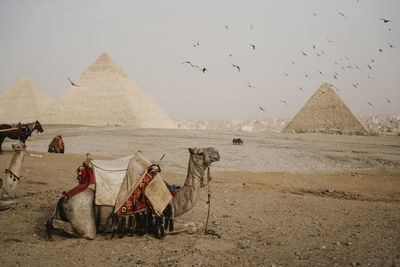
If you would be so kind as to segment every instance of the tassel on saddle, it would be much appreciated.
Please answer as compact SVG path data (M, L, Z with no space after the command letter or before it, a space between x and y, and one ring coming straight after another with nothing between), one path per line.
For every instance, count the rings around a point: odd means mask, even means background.
M141 236L147 233L154 235L155 238L162 239L165 235L165 231L173 231L174 225L172 215L172 208L169 204L164 211L161 216L154 215L150 212L145 212L141 214L137 213L137 214L124 215L120 216L115 213L112 216L111 221L112 225L111 236L111 240L116 234L120 239L125 235L133 236L135 234Z

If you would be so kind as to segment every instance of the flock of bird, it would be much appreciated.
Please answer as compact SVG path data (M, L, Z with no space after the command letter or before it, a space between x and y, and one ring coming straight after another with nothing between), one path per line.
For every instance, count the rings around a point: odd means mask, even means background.
M346 56L343 57L341 57L334 61L334 66L339 67L342 71L349 70L363 70L358 64L352 64L350 59ZM191 67L199 70L203 73L205 73L209 70L207 68L195 64L190 61L185 61L180 64L185 64ZM326 54L324 49L319 48L317 51L317 45L312 45L312 52L318 57L324 56ZM374 58L371 58L370 63L366 64L367 71L373 71L373 63L375 63ZM340 78L339 71L335 71L332 75L333 80L336 81ZM306 58L310 58L310 53L300 49L300 54ZM350 85L356 89L362 86L357 80ZM317 73L322 77L326 79L330 78L321 71L317 69ZM232 66L237 72L241 72L241 67L236 64L232 64ZM390 19L382 18L378 20L380 20L386 24L392 22ZM194 49L200 47L200 41L196 41L193 45ZM76 86L79 87L79 85L75 83L68 77L67 78L72 86ZM388 47L392 49L397 49L397 47L392 44L387 42ZM304 77L311 80L311 74L304 72ZM284 99L281 99L280 102L287 106L289 105L288 101ZM340 11L338 11L338 15L342 16L343 18L347 18L347 15ZM364 102L373 108L374 106L371 100L369 100ZM251 49L256 51L256 45L252 43L249 43ZM330 83L328 84L336 90L336 91L341 92L334 84ZM328 37L326 39L329 44L334 44L335 42ZM247 83L248 88L257 88L249 82L248 82ZM301 86L297 86L297 89L302 92L304 92L304 90ZM262 106L258 106L260 111L265 112L265 110ZM367 74L367 79L372 79L369 72ZM318 16L317 12L312 12L312 16ZM228 31L230 26L224 25L226 31ZM386 98L387 103L390 104L392 103L390 99ZM383 47L378 50L379 53L383 53ZM290 76L289 72L284 74L285 78L286 77ZM251 31L254 29L253 25L249 25ZM290 60L291 65L295 64L294 60ZM233 57L233 55L229 53L229 57ZM391 27L387 29L391 32Z
M330 80L333 82L338 81L341 77L340 71L353 70L361 70L365 69L356 64L352 63L350 59L346 56L337 58L333 63L338 70L331 74L325 73L318 69L315 72L326 80ZM312 52L307 52L307 50L300 50L300 54L306 59L313 55L318 57L322 57L326 55L326 51L322 47L318 47L314 44L310 50ZM207 67L202 67L195 64L190 61L185 61L180 64L185 64L191 67L199 70L204 73L208 71ZM367 71L367 78L371 79L370 73L373 69L373 65L375 61L372 56L370 62L364 67ZM377 20L379 20L386 24L390 25L393 21L384 17ZM351 85L352 87L357 88L363 86L358 81L354 81ZM339 11L336 13L344 19L348 19L348 17L343 11ZM232 66L237 72L241 72L241 67L237 64L232 64ZM290 104L287 99L280 99L281 103L287 106ZM335 41L327 37L326 40L329 45L334 45ZM388 48L395 49L398 47L387 41ZM304 71L304 77L311 80L311 74ZM256 45L250 42L249 45L251 50L256 50ZM364 102L373 108L374 105L370 99ZM196 48L200 47L200 41L196 41L192 46ZM333 84L329 83L336 91L340 92L342 91ZM247 81L248 88L255 88L257 87ZM258 106L260 111L265 112L265 108L262 106ZM298 91L304 92L303 87L297 86ZM384 49L379 47L378 53L383 53ZM230 30L229 25L224 25L226 31ZM391 105L391 99L386 98L387 103ZM312 12L312 16L318 16L317 12ZM291 65L297 64L292 60L290 60ZM249 25L251 31L254 29L253 25ZM290 73L285 73L284 76L289 77ZM230 52L229 57L234 57ZM391 31L390 26L387 31Z
M358 64L352 64L350 59L346 56L343 57L341 57L334 61L334 66L339 67L342 71L351 70L363 70ZM367 74L367 79L371 79L369 71L373 70L372 64L376 62L372 56L370 64L366 64ZM318 51L316 45L312 45L312 49L318 57L325 55L325 51L322 49ZM332 75L333 81L338 81L339 77L338 71L335 71ZM350 85L355 88L358 88L362 86L357 80ZM382 20L384 24L393 22L390 19L382 18L378 20ZM300 52L303 57L307 58L310 56L305 51L301 50ZM387 41L388 48L396 49L397 47ZM373 108L374 105L371 100L369 100L364 102ZM327 78L322 71L316 70L318 74L322 77ZM338 11L338 14L344 18L347 18L347 15L342 12ZM338 88L333 84L329 83L329 85L335 89L336 91L340 92L339 88ZM326 38L329 44L334 44L335 42L329 38ZM310 80L310 74L304 72L304 76ZM379 48L378 51L379 53L383 53L383 48ZM299 86L296 88L303 92L305 91ZM391 100L388 98L386 98L388 104L391 104ZM319 16L316 12L311 13L315 16ZM282 101L280 102L287 104L287 101ZM296 62L291 61L292 66ZM290 74L286 73L284 74L286 77ZM391 32L391 27L387 29Z

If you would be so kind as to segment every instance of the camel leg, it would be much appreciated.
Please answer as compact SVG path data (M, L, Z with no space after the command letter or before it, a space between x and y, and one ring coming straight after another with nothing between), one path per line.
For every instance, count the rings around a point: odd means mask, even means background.
M0 200L0 210L3 210L11 208L11 207L17 203L16 200Z
M52 221L47 223L46 225L47 229L47 233L49 237L49 240L52 240L52 230L54 229L59 230L63 232L76 237L77 235L77 234L70 223L62 220L57 219L53 219Z
M174 221L174 230L170 232L166 232L166 234L176 234L185 232L189 234L193 234L197 232L203 228L203 223L201 222L194 222L178 221Z

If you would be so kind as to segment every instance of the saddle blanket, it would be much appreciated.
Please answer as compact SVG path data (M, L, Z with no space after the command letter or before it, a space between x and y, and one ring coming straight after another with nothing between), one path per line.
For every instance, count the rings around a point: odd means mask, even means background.
M96 187L95 200L95 204L98 205L114 206L126 173L129 162L135 155L131 155L126 157L114 160L90 160L93 165Z

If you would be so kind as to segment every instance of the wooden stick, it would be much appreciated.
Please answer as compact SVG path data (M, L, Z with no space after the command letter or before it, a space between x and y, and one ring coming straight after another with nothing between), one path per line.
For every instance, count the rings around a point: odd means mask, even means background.
M8 129L4 129L0 130L0 132L6 132L18 130L21 128L10 128Z

